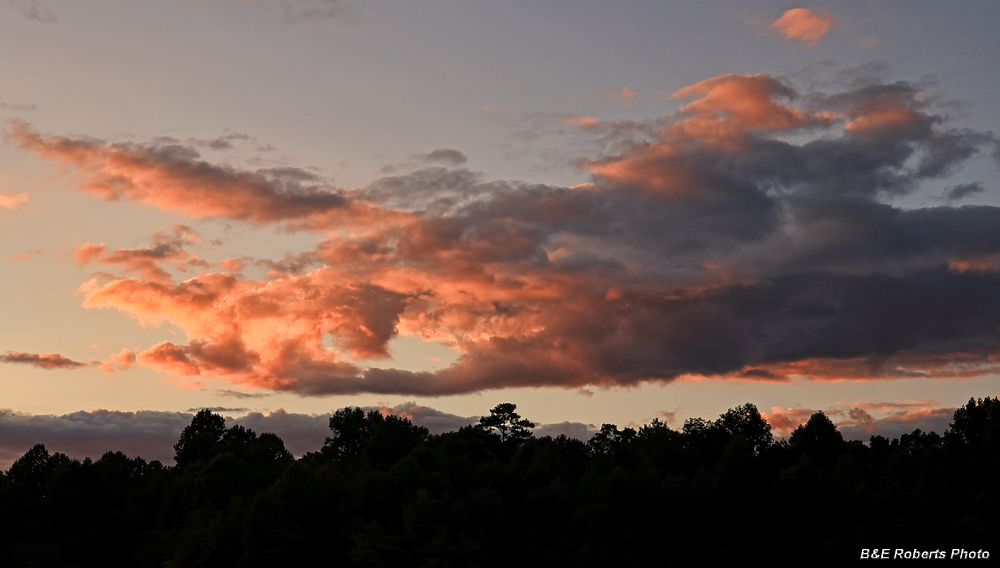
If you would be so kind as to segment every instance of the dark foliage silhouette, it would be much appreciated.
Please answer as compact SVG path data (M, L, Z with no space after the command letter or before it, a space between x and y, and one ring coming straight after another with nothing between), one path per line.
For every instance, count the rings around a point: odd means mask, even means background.
M841 566L857 559L861 548L988 549L1000 527L1000 462L996 446L1000 407L995 398L973 400L957 411L945 436L918 430L895 439L872 435L869 445L845 441L827 415L816 413L785 440L777 440L751 403L728 410L715 420L690 419L678 431L657 420L636 429L606 424L586 442L564 437L535 437L512 403L499 404L478 424L437 436L401 417L355 408L339 409L330 420L331 435L321 449L295 460L277 435L226 425L221 415L200 411L179 437L173 468L110 450L97 460L75 460L36 444L0 477L0 564L14 566L268 566L279 565L386 566L506 566L512 563L561 566L683 566L722 563Z

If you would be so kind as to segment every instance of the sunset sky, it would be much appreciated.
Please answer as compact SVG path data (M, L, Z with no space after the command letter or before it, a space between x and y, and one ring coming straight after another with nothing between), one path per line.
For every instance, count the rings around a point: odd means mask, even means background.
M711 418L743 402L755 403L780 435L822 409L852 437L946 428L956 405L1000 392L1000 68L1000 5L994 1L789 4L770 2L529 1L235 0L6 0L0 4L0 308L0 466L38 442L78 458L112 449L168 461L178 432L199 408L212 408L259 431L275 430L296 453L319 448L330 411L346 406L383 407L440 431L457 427L509 400L544 433L587 434L602 423L637 426L659 417L678 429L688 417Z

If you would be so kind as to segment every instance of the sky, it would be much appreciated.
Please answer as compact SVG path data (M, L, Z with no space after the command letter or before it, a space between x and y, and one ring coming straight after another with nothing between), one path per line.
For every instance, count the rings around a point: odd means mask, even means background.
M198 409L209 408L258 431L275 431L298 455L321 446L330 412L349 405L402 414L438 433L472 422L500 402L511 402L544 433L586 437L603 423L636 427L657 418L679 429L688 417L712 418L744 402L754 403L781 436L821 409L851 438L945 429L955 408L972 397L997 396L1000 365L1000 133L999 5L994 2L828 2L817 6L766 2L426 1L294 0L2 0L0 10L0 272L0 466L39 442L77 458L113 449L169 462L177 435Z

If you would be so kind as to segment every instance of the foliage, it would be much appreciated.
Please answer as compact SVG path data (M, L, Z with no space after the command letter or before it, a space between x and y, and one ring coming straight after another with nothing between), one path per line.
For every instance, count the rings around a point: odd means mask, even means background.
M657 419L637 429L606 424L586 443L563 436L534 438L512 403L499 404L477 425L435 436L404 418L358 408L340 409L330 420L331 435L319 451L294 460L278 436L233 426L209 411L199 412L178 439L175 468L109 451L98 460L75 460L37 444L0 476L0 556L11 566L269 566L277 563L358 566L503 566L514 549L525 564L596 566L672 566L761 561L796 567L808 556L810 563L841 565L855 559L860 549L886 543L902 548L988 548L1000 526L1000 469L995 446L998 403L988 397L959 408L945 437L917 430L893 440L874 435L868 445L845 441L829 417L817 412L785 441L776 442L754 405L746 404L727 411L716 420L690 419L678 432ZM764 515L783 523L782 540L774 539L774 522L737 522Z
M512 403L501 403L490 410L490 416L485 416L480 419L479 427L484 430L491 431L500 437L501 442L520 443L532 437L530 429L534 428L535 424L516 413L516 405Z

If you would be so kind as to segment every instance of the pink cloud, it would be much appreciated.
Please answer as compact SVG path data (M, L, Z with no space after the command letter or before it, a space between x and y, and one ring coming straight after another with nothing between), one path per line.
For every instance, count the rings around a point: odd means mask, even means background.
M180 212L198 218L223 217L259 222L301 219L347 207L349 201L341 192L328 188L318 176L301 169L277 168L248 171L206 162L191 148L173 145L108 144L103 142L37 134L26 122L14 120L10 123L4 138L41 157L75 168L80 189L98 198L111 201L123 198L148 204L164 210Z
M819 39L825 35L834 24L836 20L832 15L818 13L812 10L804 8L795 8L787 11L779 18L771 24L770 28L780 34L787 40L795 40L803 42L806 46L815 46Z

